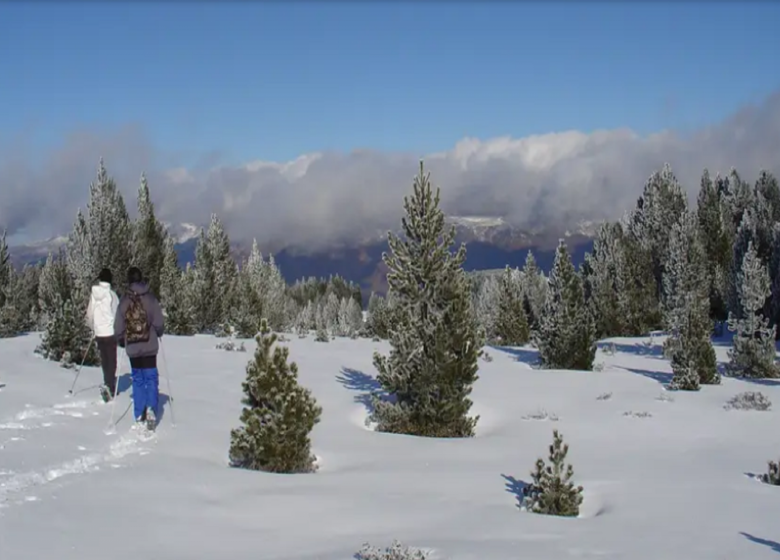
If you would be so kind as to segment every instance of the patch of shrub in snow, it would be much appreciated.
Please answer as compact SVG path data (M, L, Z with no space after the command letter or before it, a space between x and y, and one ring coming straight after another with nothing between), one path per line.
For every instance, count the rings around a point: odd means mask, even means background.
M593 371L597 372L601 372L604 370L605 366L606 365L602 362L599 362L593 366Z
M761 482L772 485L780 486L780 461L776 462L772 461L768 461L768 472L761 475L760 478Z
M764 393L749 391L745 392L739 393L724 404L724 408L727 410L744 410L767 411L771 408L772 404L770 400Z
M674 398L670 395L664 392L661 392L656 399L656 400L664 402L674 402Z
M535 420L542 421L547 420L554 421L558 421L559 417L553 413L548 413L545 409L541 409L537 412L521 417L525 420Z
M600 394L596 397L596 401L597 400L605 401L611 399L613 395L612 392L608 392Z
M383 549L376 548L366 542L359 551L353 556L357 560L425 560L429 558L429 553L420 549L416 549L406 546L395 540L390 546Z
M640 418L648 418L653 417L651 413L645 411L641 412L628 411L623 413L623 416L629 417Z
M493 361L493 357L488 352L484 351L483 350L482 358L485 362L489 362L488 363Z
M247 352L243 341L238 346L233 339L229 339L224 342L216 344L216 349L221 349L226 351Z

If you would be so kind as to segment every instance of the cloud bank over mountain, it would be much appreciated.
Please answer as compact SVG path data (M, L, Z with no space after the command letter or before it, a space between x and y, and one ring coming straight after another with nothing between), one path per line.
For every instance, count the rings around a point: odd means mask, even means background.
M734 166L751 182L761 168L780 174L780 91L758 105L744 107L719 123L688 134L668 131L642 136L624 128L591 132L567 131L523 138L463 139L450 150L433 154L389 153L367 149L344 153L311 153L283 163L256 161L237 166L223 165L216 154L205 154L194 166L181 166L175 153L156 149L139 128L129 126L110 133L78 131L43 156L25 148L24 138L15 138L0 147L0 229L7 227L10 235L35 239L69 232L78 207L85 205L90 181L94 179L97 160L102 156L127 199L133 213L140 172L146 172L160 216L164 221L206 223L211 212L218 212L232 237L281 246L291 245L318 248L334 243L355 241L398 226L402 210L402 197L408 193L422 156L436 186L441 186L443 207L452 215L499 215L516 226L532 229L570 226L576 220L616 218L633 205L648 175L668 161L689 192L695 195L702 169L724 173Z

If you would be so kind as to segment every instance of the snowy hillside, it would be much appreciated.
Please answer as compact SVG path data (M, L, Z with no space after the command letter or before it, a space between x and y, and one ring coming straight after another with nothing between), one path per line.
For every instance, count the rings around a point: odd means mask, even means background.
M723 404L740 391L761 391L780 406L780 385L724 379L722 386L704 386L699 393L669 393L661 385L671 376L668 361L660 357L660 340L615 339L615 354L598 351L602 372L540 371L530 368L533 350L488 348L493 362L482 362L474 394L474 412L481 415L476 439L435 440L376 433L364 427L366 393L374 387L371 351L388 345L364 340L339 339L327 344L294 338L289 342L291 358L299 363L301 383L312 389L324 412L311 437L321 468L316 474L272 475L228 468L229 431L238 425L244 367L251 354L216 350L213 337L166 338L161 373L169 376L175 400L167 403L157 434L147 440L130 431L128 364L121 356L121 391L115 411L116 430L105 432L112 412L98 397L99 369L85 368L73 397L66 396L74 373L33 355L38 335L0 341L0 556L3 560L174 559L349 560L365 540L382 547L396 538L410 545L434 550L431 558L471 560L551 560L581 558L636 560L773 559L780 550L780 488L759 483L745 474L765 471L767 459L780 459L779 412L725 410ZM576 483L586 488L580 519L553 518L520 511L516 493L538 457L545 457L556 427L569 445ZM716 344L719 361L726 360L727 347ZM168 393L166 379L161 379L161 393Z

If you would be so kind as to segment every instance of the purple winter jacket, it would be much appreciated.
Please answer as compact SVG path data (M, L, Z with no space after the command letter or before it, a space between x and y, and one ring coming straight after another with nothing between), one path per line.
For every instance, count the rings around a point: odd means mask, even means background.
M148 284L143 283L135 283L130 285L130 290L140 295L142 304L146 312L150 327L150 333L149 340L125 345L125 336L126 332L125 315L130 301L128 295L123 295L120 300L114 322L114 332L120 346L125 348L128 357L134 358L158 355L159 347L159 339L164 333L164 319L162 309L158 300L149 290Z

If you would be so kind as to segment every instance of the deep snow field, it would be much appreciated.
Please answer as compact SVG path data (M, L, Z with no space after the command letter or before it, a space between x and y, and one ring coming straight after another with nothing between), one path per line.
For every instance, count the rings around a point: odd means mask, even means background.
M129 374L121 378L114 433L107 429L112 407L101 402L97 388L101 375L98 368L84 368L73 396L67 394L75 373L32 354L40 335L0 341L0 559L5 560L147 560L298 559L349 560L366 540L378 547L395 540L432 551L432 558L502 560L591 558L636 560L775 559L780 551L780 488L759 483L745 474L765 472L767 459L780 459L780 419L777 412L725 410L722 405L737 392L761 390L780 407L780 385L724 379L723 384L693 393L669 393L661 385L670 377L669 362L661 357L661 339L614 339L618 352L612 356L599 349L597 360L605 369L592 372L539 371L526 364L536 357L532 350L486 348L494 361L482 363L473 395L475 413L481 414L477 437L466 440L435 440L376 433L364 427L366 394L373 386L372 350L388 351L388 344L340 338L327 344L292 337L287 343L303 384L311 389L323 408L322 420L311 436L321 469L316 474L276 475L232 469L226 464L230 429L239 425L241 382L255 344L248 341L246 354L217 350L215 337L165 338L160 388L167 395L167 375L175 399L167 404L156 434L148 440L131 431ZM564 435L577 482L586 488L580 518L555 518L520 511L516 492L539 456L546 458L554 427ZM726 361L727 346L716 345L719 360ZM128 362L120 352L120 373L127 374ZM549 415L546 420L530 419L543 410Z

